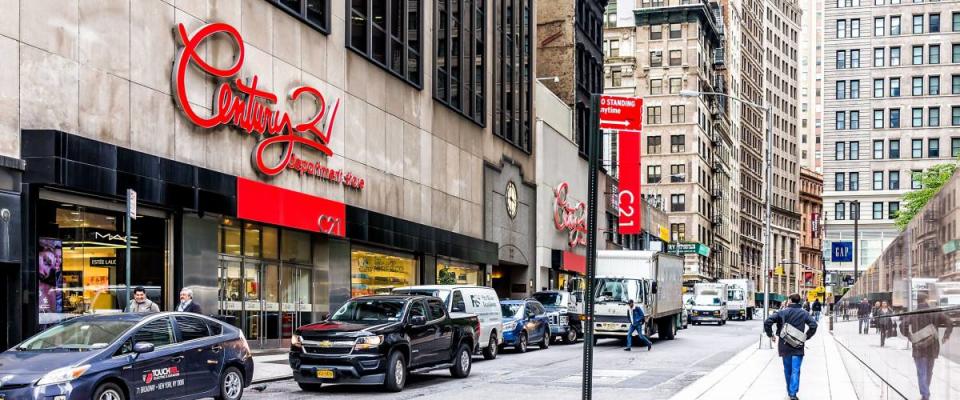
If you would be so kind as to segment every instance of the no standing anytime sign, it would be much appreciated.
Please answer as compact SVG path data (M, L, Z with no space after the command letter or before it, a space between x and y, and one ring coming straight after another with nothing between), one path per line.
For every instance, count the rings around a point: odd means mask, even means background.
M600 128L622 131L641 131L642 104L642 99L638 98L610 96L601 96L600 103Z

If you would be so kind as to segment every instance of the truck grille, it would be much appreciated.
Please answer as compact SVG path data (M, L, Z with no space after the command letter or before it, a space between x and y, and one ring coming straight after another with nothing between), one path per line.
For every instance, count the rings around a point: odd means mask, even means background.
M342 340L338 341L322 340L304 340L303 343L304 352L309 354L332 355L343 355L350 354L354 348L355 341L346 341Z

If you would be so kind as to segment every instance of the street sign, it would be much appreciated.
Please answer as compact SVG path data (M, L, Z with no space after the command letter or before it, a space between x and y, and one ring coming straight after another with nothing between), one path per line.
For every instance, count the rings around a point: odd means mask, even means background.
M641 176L641 136L640 132L622 132L618 137L619 175L618 211L619 209L618 230L620 234L630 235L642 233L642 212L643 204L641 200L642 181ZM637 127L637 131L641 128Z
M132 189L127 189L127 196L128 214L131 219L137 219L137 193Z
M680 243L673 242L668 244L668 253L680 255L691 254L697 254L702 256L709 257L710 252L710 248L704 244L684 242Z
M609 96L603 95L600 99L600 108L599 112L600 124L600 129L608 129L622 131L640 131L642 124L643 101L639 98L614 96Z
M831 261L836 262L853 262L853 242L832 242L831 247Z

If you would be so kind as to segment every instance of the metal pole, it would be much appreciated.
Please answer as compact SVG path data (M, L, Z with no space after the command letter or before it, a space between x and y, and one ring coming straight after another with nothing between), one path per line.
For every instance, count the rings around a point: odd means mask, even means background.
M588 175L587 242L586 265L586 285L583 327L584 333L582 387L582 400L592 400L592 383L594 330L593 321L595 301L594 297L596 269L597 243L598 176L599 166L599 123L600 95L592 93L588 144L589 162Z
M129 195L128 196L125 217L125 221L126 235L125 240L126 244L125 257L125 292L126 304L129 304L132 299L130 287L131 283L131 220L130 216L131 212L131 207Z
M853 245L854 253L854 257L853 261L854 267L854 275L853 279L855 285L858 279L859 249L858 243L859 239L858 232L860 212L860 204L858 200L851 201L854 220L854 241Z
M766 168L765 175L766 197L765 201L766 205L766 216L765 227L766 231L764 248L766 261L764 265L764 289L763 320L769 316L770 269L773 263L772 236L771 216L772 178L772 153L773 141L772 126L773 122L772 113L772 106L769 102L766 106L767 131L766 146ZM768 341L769 347L772 348L772 342Z

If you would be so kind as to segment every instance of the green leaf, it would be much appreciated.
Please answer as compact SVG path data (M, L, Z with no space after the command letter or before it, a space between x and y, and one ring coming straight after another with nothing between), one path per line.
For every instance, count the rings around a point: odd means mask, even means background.
M923 172L920 177L922 188L906 193L903 197L904 203L896 217L895 224L899 230L903 231L914 217L918 214L931 198L932 198L939 192L941 188L951 177L957 169L957 163L947 163L936 165Z

